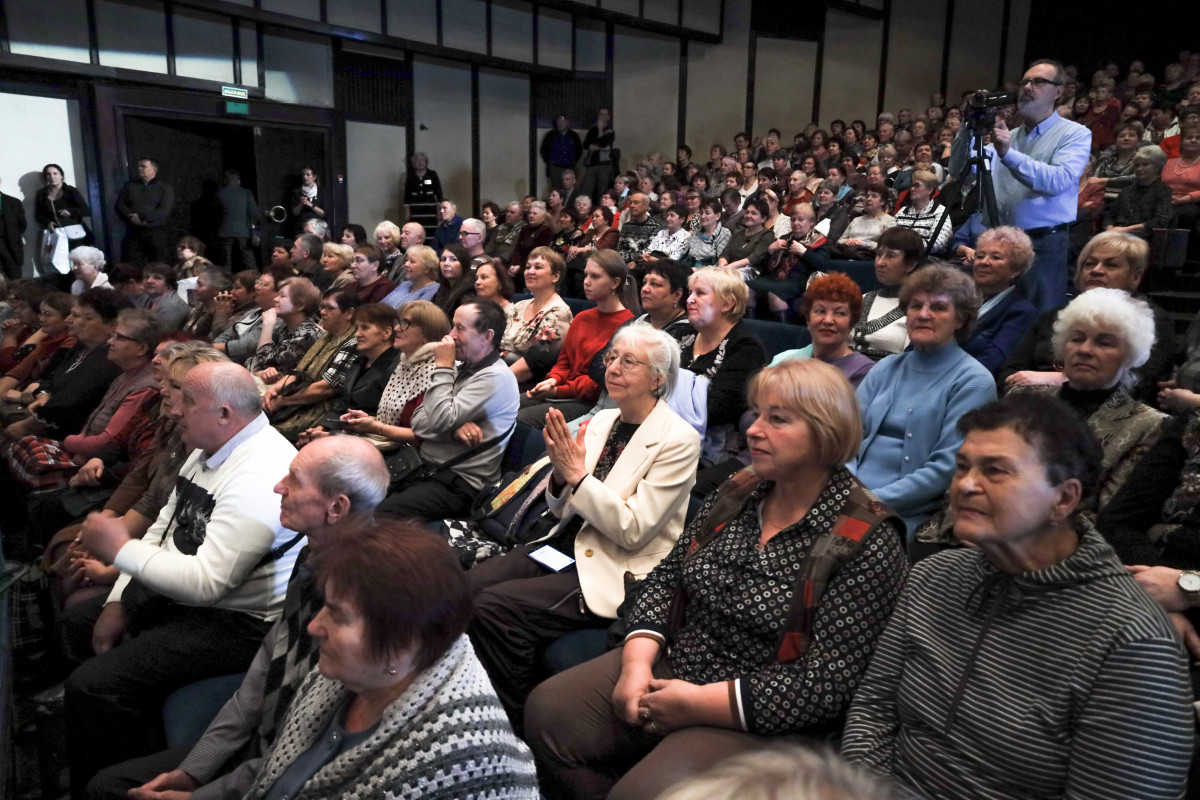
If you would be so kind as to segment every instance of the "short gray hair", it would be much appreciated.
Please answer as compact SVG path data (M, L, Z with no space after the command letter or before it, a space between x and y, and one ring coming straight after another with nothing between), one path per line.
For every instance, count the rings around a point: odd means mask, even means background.
M327 237L329 233L329 224L324 220L315 218L311 218L304 223L304 231L313 235L323 238Z
M913 295L920 293L932 295L946 294L955 308L959 324L955 337L960 344L968 339L976 322L982 299L974 281L958 268L944 262L934 262L915 271L904 280L899 293L899 307L906 312Z
M258 386L253 376L245 367L231 362L225 363L213 363L208 379L207 386L214 408L229 407L241 420L252 420L262 412L262 402Z
M89 246L81 246L70 251L69 256L69 261L76 262L93 266L98 270L102 269L106 263L105 255L100 249Z
M680 364L680 349L678 341L665 332L655 328L647 322L640 321L625 325L618 329L612 338L613 346L632 340L644 348L652 376L660 380L659 388L653 393L659 398L670 398L677 383Z
M841 800L893 800L899 796L892 786L844 761L829 749L788 745L756 749L721 761L706 771L673 787L660 796L658 800L825 800L832 797Z
M1080 327L1111 326L1118 330L1124 341L1126 351L1118 373L1117 384L1127 390L1135 383L1134 370L1146 363L1156 339L1156 329L1154 315L1147 302L1119 289L1095 288L1082 293L1059 312L1053 326L1052 346L1055 358L1062 361L1065 345L1071 332Z
M344 494L349 499L352 512L356 514L370 513L384 498L388 490L390 478L383 458L378 449L367 439L351 436L337 436L315 441L329 442L333 449L317 460L312 470L312 476L321 494L328 499Z
M466 230L473 233L485 234L487 230L485 223L478 219L474 218L468 218L463 220L460 230Z
M204 276L209 283L216 291L221 292L230 290L233 285L232 275L220 267L213 266L202 270L200 274Z
M1149 161L1155 166L1156 170L1161 171L1167 162L1168 158L1165 152L1157 145L1147 145L1139 148L1134 155L1134 161L1141 160L1145 160Z
M1015 267L1019 268L1014 278L1024 273L1032 263L1035 255L1032 242L1028 235L1022 230L1013 226L1000 226L983 231L977 239L976 250L986 242L993 240L1006 244L1010 248L1009 259Z
M157 314L147 309L126 308L120 311L117 316L116 324L126 326L129 330L129 338L147 348L147 357L153 357L155 347L165 331L163 324Z

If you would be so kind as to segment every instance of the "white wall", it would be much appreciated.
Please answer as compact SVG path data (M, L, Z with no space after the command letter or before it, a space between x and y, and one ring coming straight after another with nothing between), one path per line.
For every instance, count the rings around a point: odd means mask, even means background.
M403 220L403 177L407 160L405 127L346 121L348 207L349 220L365 227L370 234L377 223L386 219L400 224Z
M480 141L480 201L491 200L503 207L513 199L519 199L529 193L529 160L528 133L530 121L530 82L527 76L482 69L479 74Z
M783 135L782 146L790 147L793 135L804 127L812 116L817 44L813 42L763 38L757 38L756 57L756 74L754 92L754 132L761 133L772 127L779 128ZM726 135L727 147L732 145L732 130ZM706 150L701 160L708 160Z
M628 168L654 151L660 152L666 160L673 157L677 143L680 46L678 40L617 25L614 36L614 77L613 127L616 134L615 146L622 150L622 165Z
M425 57L413 57L415 150L425 152L429 159L429 166L438 173L445 195L469 214L471 206L471 70L464 65Z
M43 186L40 171L46 163L56 163L63 167L66 182L78 188L87 196L82 134L78 105L75 101L16 94L0 93L0 156L0 191L22 201L28 223L25 235L25 276L34 276L34 256L38 246L39 229L33 217L35 193Z

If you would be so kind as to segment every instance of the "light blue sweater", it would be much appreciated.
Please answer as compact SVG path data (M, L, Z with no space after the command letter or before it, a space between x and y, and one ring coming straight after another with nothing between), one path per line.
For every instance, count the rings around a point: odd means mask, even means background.
M996 399L995 383L989 372L954 342L932 352L910 351L884 358L870 371L856 390L863 421L863 439L856 461L849 466L862 482L904 519L910 541L917 526L937 510L953 474L956 454L963 440L955 428L961 415Z

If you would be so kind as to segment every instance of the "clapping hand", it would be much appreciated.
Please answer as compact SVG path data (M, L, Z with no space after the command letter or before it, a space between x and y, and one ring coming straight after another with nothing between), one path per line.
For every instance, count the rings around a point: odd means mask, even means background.
M572 487L579 483L587 474L584 441L585 431L582 425L576 435L572 437L562 412L554 407L547 411L543 434L554 475L558 482Z

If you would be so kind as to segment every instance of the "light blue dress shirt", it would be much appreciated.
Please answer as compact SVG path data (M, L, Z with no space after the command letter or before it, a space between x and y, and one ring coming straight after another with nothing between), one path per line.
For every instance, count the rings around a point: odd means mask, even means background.
M1027 230L1075 222L1078 211L1078 186L1089 159L1092 135L1088 129L1055 113L1031 129L1024 125L1011 131L1010 149L1001 160L991 145L985 147L992 171L999 221L993 224L1011 225ZM953 143L950 166L951 174L957 176L973 151L972 135L967 127L961 127Z

